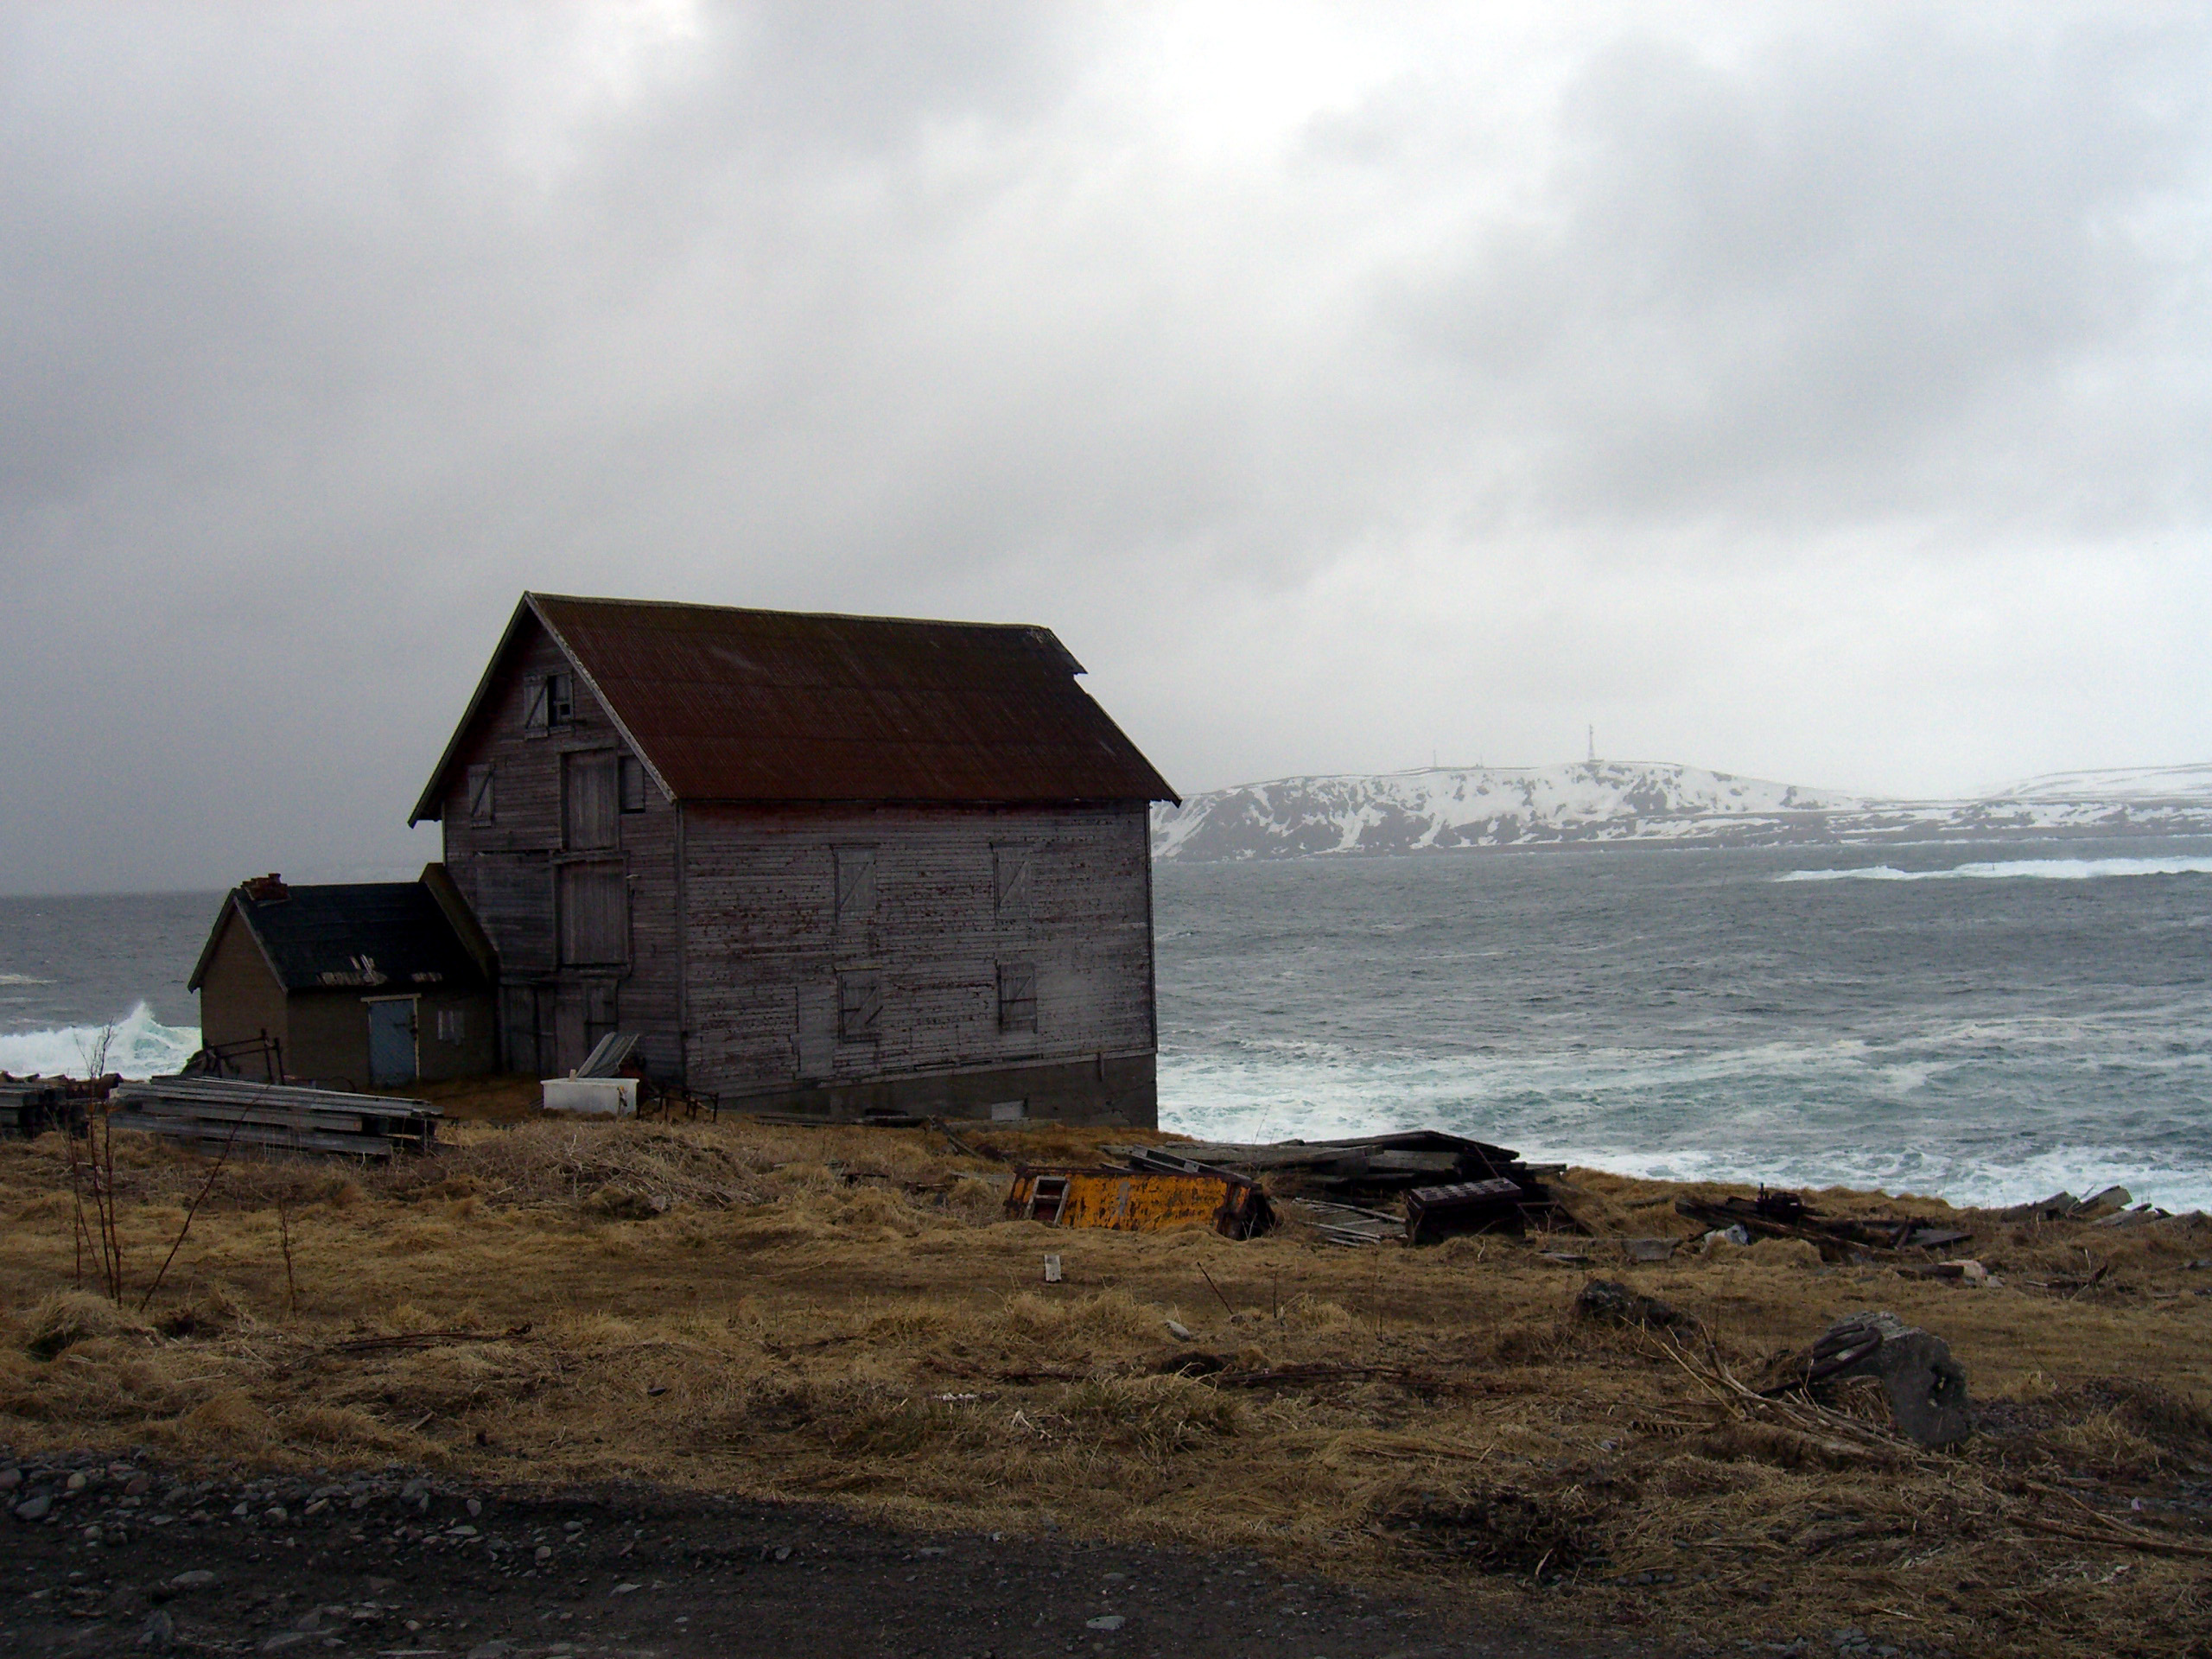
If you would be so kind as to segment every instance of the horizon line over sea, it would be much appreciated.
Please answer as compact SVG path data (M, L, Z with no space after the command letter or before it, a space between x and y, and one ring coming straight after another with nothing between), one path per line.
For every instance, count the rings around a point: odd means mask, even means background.
M1754 849L1551 850L1522 860L1413 856L1160 866L1155 874L1162 1127L1207 1138L1291 1140L1429 1126L1504 1143L1530 1157L1652 1177L1918 1192L1964 1203L2010 1203L2114 1184L2171 1209L2212 1209L2212 838L2130 839L1976 856L1960 844ZM0 1071L75 1071L105 1020L117 1020L112 1063L130 1075L173 1069L197 1046L196 1014L183 986L220 893L0 899Z

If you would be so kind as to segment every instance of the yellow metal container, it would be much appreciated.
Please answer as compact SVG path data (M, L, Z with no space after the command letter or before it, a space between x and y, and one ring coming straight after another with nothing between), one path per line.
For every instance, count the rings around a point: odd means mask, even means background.
M1010 1218L1038 1220L1054 1226L1153 1232L1193 1225L1207 1226L1235 1239L1265 1232L1274 1218L1264 1192L1253 1181L1225 1173L1197 1173L1104 1167L1022 1167L1017 1168L1005 1212Z

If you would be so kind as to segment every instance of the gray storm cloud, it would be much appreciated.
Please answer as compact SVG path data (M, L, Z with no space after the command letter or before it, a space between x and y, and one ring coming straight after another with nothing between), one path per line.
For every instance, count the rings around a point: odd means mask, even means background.
M0 891L218 884L246 872L400 866L432 845L397 827L520 588L1046 621L1092 667L1092 690L1185 790L1299 771L1567 759L1593 718L1605 749L1870 791L1959 791L2040 768L2212 756L2206 693L2208 29L2186 10L1794 8L1780 24L1697 9L1464 10L665 6L17 9L0 22L0 595L15 664L0 710Z

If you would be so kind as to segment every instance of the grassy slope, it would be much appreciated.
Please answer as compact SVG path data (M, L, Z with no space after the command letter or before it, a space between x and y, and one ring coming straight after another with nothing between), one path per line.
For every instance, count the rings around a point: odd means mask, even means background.
M1726 1640L1855 1625L1918 1649L2179 1653L2200 1637L2212 1558L2063 1535L2106 1529L2081 1504L2126 1512L2145 1536L2212 1550L2197 1501L2212 1495L2204 1368L2212 1231L2194 1222L2142 1230L2012 1229L1976 1218L1977 1252L2009 1282L1980 1291L1821 1264L1808 1245L1720 1246L1664 1266L1599 1268L1698 1316L1714 1338L1688 1349L1573 1317L1586 1272L1502 1240L1351 1252L1299 1239L1064 1233L998 1218L1003 1170L921 1131L481 1122L455 1126L445 1154L380 1173L268 1162L226 1169L143 1318L74 1292L68 1162L58 1138L0 1150L0 1439L16 1446L145 1442L175 1457L308 1468L406 1461L512 1483L622 1478L840 1503L903 1521L1233 1545L1361 1575L1443 1574L1471 1596L1539 1597L1550 1615ZM1869 1399L1828 1420L1756 1411L1730 1395L1718 1368L1748 1379L1849 1309L1882 1306L1945 1337L1967 1368L1989 1428L1960 1455L1924 1455L1886 1440ZM120 1208L134 1307L207 1172L200 1159L121 1136ZM1667 1187L1577 1171L1574 1204L1601 1231L1688 1233ZM1382 1373L1246 1389L1155 1370L1193 1346L1247 1370L1334 1362ZM1090 1156L1096 1139L1068 1131L990 1137L1030 1160ZM2085 1250L2113 1270L2086 1294L2031 1284L2081 1278ZM364 1340L440 1331L486 1334L405 1347ZM1063 1257L1064 1283L1040 1283L1046 1250ZM1831 1193L1835 1210L1887 1201Z

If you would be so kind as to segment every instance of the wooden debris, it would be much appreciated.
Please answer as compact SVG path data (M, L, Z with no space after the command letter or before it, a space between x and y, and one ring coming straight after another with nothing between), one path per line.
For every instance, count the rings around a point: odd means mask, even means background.
M1370 1246L1403 1239L1405 1228L1402 1218L1383 1211L1308 1198L1287 1199L1277 1204L1278 1211L1284 1218L1302 1223L1313 1228L1326 1243L1348 1247Z
M1502 1177L1471 1182L1414 1188L1408 1194L1405 1233L1408 1243L1422 1244L1459 1235L1522 1230L1523 1190L1519 1181Z
M1798 1194L1761 1188L1756 1198L1729 1197L1716 1200L1687 1198L1675 1200L1676 1212L1717 1231L1739 1226L1751 1238L1794 1238L1813 1243L1828 1261L1847 1261L1853 1251L1896 1251L1909 1249L1940 1249L1967 1242L1973 1236L1967 1231L1937 1226L1916 1217L1829 1217L1810 1208Z
M1636 1292L1613 1281L1591 1280L1579 1294L1574 1306L1579 1316L1602 1323L1658 1329L1694 1330L1697 1322L1688 1315L1659 1300Z
M1414 1192L1502 1180L1512 1183L1516 1193L1510 1214L1502 1205L1494 1223L1478 1230L1522 1231L1533 1227L1576 1232L1586 1230L1555 1203L1538 1169L1525 1163L1510 1149L1436 1130L1420 1130L1338 1141L1179 1145L1174 1147L1116 1147L1107 1149L1135 1168L1211 1168L1232 1171L1254 1179L1274 1178L1294 1196L1316 1192L1342 1203L1374 1203ZM1439 1230L1425 1237L1448 1236Z

